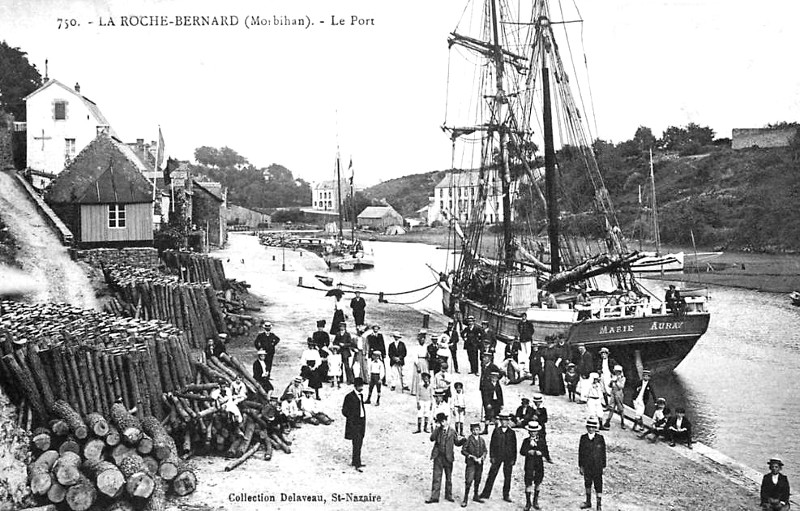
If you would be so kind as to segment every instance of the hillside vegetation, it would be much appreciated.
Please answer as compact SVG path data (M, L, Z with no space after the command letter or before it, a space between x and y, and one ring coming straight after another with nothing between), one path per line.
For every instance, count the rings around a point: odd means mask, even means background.
M364 195L372 199L380 200L384 199L403 216L415 216L415 212L428 204L428 197L433 196L434 188L445 175L445 171L434 171L426 173L410 175L390 180L368 188L363 191Z

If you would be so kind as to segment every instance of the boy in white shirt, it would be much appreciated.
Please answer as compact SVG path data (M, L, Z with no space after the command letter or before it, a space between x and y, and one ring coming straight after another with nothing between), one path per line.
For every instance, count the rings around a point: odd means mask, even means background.
M383 362L381 359L381 354L379 350L374 350L371 355L371 359L368 365L370 375L368 396L365 401L365 405L371 403L371 399L373 388L377 387L377 396L375 405L379 407L380 401L381 387L382 381L385 377L385 367Z
M465 395L463 391L463 383L459 381L454 383L454 388L455 390L450 399L452 421L458 434L464 436L464 423L466 406L465 405Z
M421 375L422 383L419 387L416 395L417 403L417 430L413 433L419 433L423 431L422 426L424 419L424 432L429 433L428 422L431 415L433 395L433 389L430 383L430 374L424 371Z

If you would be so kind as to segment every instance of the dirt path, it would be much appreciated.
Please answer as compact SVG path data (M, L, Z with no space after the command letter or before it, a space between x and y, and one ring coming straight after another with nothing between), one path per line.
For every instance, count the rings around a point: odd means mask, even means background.
M423 505L431 486L430 442L427 434L413 434L416 425L414 397L384 390L379 408L373 405L367 407L367 432L363 453L366 470L362 474L349 467L350 445L343 437L344 420L339 409L348 387L337 389L325 386L319 407L336 420L331 426L306 425L292 433L292 455L276 452L271 461L264 461L260 453L233 472L223 472L224 458L208 457L198 458L198 491L180 502L181 509L209 508L231 510L296 509L461 509L457 504ZM664 443L652 445L619 428L617 421L611 431L604 432L609 449L604 508L610 510L752 509L759 501L754 488L733 484L720 472L680 454L683 447L670 448ZM215 254L225 261L227 276L250 282L253 292L263 297L267 305L262 316L272 321L275 333L281 337L273 373L275 387L281 392L290 379L298 373L300 356L316 319L330 320L333 302L321 292L302 289L296 286L307 262L294 252L286 251L287 271L281 271L281 250L261 247L255 237L232 235L229 249ZM583 482L577 467L577 448L585 418L585 405L574 404L561 397L545 397L545 404L549 410L548 439L554 463L547 466L541 502L543 509L577 509L582 500ZM380 322L384 334L398 329L409 343L423 320L419 312L405 306L381 304L367 298L367 323ZM470 502L469 509L518 511L524 504L521 460L514 468L511 504L502 501L502 480L496 481L492 499L483 505ZM467 422L477 419L480 401L476 377L460 374L467 398ZM530 396L535 388L526 383L503 388L507 406L515 410L522 396ZM464 458L457 453L453 474L455 498L463 496ZM231 351L249 365L255 356L251 340L233 347ZM335 501L336 496L350 493L381 501L363 502ZM441 316L431 316L431 331L439 331L444 325ZM325 502L311 503L289 498L318 495ZM465 352L459 351L459 362L468 368ZM519 443L525 437L521 431L517 433Z
M6 172L0 172L0 215L4 220L20 247L17 256L23 270L33 279L40 289L33 297L34 302L64 302L85 308L97 308L97 302L88 278L80 266L71 260L66 250L39 214L35 207L26 196L12 175Z

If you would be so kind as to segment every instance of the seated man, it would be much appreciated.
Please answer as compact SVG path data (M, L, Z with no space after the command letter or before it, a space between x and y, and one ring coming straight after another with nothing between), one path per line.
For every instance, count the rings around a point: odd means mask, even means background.
M682 407L676 407L676 415L669 419L666 426L667 437L670 443L670 446L675 446L676 439L677 440L685 441L688 448L692 449L692 436L691 423L685 416L685 409Z
M530 404L529 398L523 397L521 400L521 405L517 409L515 415L511 419L514 428L525 428L533 418L534 412Z
M295 401L295 396L293 392L287 392L284 396L283 400L281 403L280 409L282 413L286 418L291 427L299 427L299 422L303 419L304 415L302 411L298 407Z
M788 511L790 508L789 500L790 494L790 487L786 475L780 474L783 464L779 458L776 457L769 460L768 464L770 472L763 476L760 493L762 510L767 511Z

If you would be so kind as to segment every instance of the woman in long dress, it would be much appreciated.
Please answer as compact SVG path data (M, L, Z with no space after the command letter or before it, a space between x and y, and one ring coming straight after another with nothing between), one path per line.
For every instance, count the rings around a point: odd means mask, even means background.
M356 348L354 349L353 362L353 373L361 377L365 382L369 382L369 355L367 352L368 347L367 344L363 326L359 326L357 329L357 335L355 341Z
M556 346L555 339L551 338L548 341L548 345L543 354L544 362L544 372L543 383L541 387L542 393L548 395L563 395L565 391L564 383L561 371L558 366L562 361L562 350Z
M339 324L345 322L345 317L341 302L342 294L337 294L335 295L334 310L330 332L333 336L339 332Z

